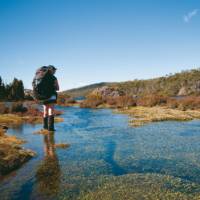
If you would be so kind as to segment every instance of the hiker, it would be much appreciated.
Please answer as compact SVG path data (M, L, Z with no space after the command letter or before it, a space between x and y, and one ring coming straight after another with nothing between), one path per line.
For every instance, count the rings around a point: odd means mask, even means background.
M36 73L35 77L33 81L33 88L34 98L43 104L43 129L51 131L55 131L54 126L54 105L57 101L57 92L55 92L59 90L59 85L57 79L54 75L57 69L52 65L48 65L50 66L44 66L38 69Z

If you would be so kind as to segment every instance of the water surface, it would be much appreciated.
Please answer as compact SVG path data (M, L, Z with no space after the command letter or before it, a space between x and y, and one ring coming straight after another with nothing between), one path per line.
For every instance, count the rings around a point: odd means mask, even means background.
M121 114L113 114L111 110L107 109L96 110L92 109L84 109L76 107L63 108L59 107L57 109L65 110L63 116L64 122L56 124L57 131L53 134L45 135L32 134L41 128L41 125L31 125L27 124L17 129L10 129L8 132L26 140L25 148L29 148L37 152L37 157L34 158L0 182L0 189L1 199L77 199L82 195L98 188L99 182L106 177L109 178L132 174L149 174L169 175L170 177L179 178L183 182L200 185L200 121L180 122L162 122L149 124L138 128L129 127L128 122L128 116ZM66 149L57 149L53 146L59 143L66 143L71 145ZM197 186L195 191L191 189L186 191L190 193L200 192ZM185 189L179 187L180 192Z

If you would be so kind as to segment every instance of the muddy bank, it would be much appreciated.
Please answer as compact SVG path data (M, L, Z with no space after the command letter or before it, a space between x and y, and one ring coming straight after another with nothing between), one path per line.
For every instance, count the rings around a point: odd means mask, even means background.
M6 133L6 129L0 127L0 177L7 174L16 169L17 169L26 162L36 155L35 152L32 151L28 149L25 149L20 145L26 142L22 140L17 138L14 136L10 136Z

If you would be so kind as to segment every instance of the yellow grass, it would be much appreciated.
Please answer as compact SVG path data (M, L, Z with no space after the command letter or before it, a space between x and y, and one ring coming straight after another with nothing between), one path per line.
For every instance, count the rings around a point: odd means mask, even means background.
M11 136L6 134L6 132L2 129L0 127L0 144L21 144L25 143L25 141L21 139L19 139L15 136Z
M64 149L70 147L70 144L61 143L53 145L56 147L54 148L60 148Z
M173 120L185 121L195 119L200 119L200 111L198 110L191 110L183 111L175 109L171 109L164 107L157 106L155 107L143 107L137 106L139 107L132 107L128 109L122 109L118 111L121 113L128 114L132 117L135 117L130 122L131 125L135 126L139 126L143 125L147 123L154 122L162 121Z
M41 129L41 130L35 132L32 134L39 134L46 135L50 132L49 131L45 129Z
M0 173L0 177L7 174L13 170L17 169L18 168L24 163L34 156L36 155L36 153L28 149L25 149L20 145L26 141L19 139L14 136L7 135L5 130L1 128L0 129L0 155L1 153L0 160L0 167L1 165Z
M7 125L12 124L18 125L22 123L23 123L23 119L20 117L16 115L12 114L2 114L4 115L0 115L0 124L9 124Z
M3 114L1 115L0 116L0 124L2 125L6 125L10 126L8 125L16 126L20 125L24 123L42 123L42 117L34 116L21 116L14 114ZM55 122L62 122L64 121L63 118L59 117L55 117Z
M55 117L55 121L56 123L63 122L65 120L63 118L59 117Z

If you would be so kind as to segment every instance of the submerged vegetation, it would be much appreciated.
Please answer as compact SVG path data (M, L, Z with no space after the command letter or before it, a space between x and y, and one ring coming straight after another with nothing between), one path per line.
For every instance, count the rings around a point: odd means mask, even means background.
M139 174L130 174L121 176L104 178L103 180L96 190L90 192L82 195L79 199L82 200L114 200L112 199L119 200L123 199L132 200L140 200L138 199L149 200L196 200L200 198L200 185L191 183L188 181L182 181L181 179L170 176L165 176L157 174Z

